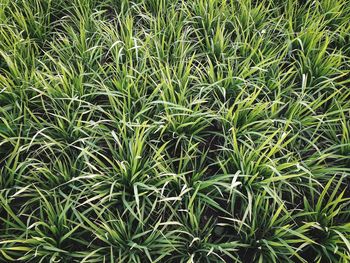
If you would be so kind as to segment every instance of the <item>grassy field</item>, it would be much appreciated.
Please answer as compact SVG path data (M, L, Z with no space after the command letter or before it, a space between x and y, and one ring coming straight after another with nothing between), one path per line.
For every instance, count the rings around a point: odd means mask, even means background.
M269 263L292 262L347 263L350 259L350 0L297 1L285 0L0 0L0 262L126 262L195 263L218 262Z

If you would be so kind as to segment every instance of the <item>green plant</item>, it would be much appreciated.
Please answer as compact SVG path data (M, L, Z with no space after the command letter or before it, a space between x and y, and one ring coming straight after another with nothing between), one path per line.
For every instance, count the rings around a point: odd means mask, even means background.
M269 0L132 0L0 0L0 262L252 262L350 262L350 256L350 62L350 0L295 1Z

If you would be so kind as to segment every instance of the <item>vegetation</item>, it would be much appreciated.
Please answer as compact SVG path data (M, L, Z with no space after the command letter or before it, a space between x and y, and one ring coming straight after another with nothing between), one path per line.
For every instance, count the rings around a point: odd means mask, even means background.
M350 0L295 1L291 0L132 0L0 0L0 262L214 262L350 262Z

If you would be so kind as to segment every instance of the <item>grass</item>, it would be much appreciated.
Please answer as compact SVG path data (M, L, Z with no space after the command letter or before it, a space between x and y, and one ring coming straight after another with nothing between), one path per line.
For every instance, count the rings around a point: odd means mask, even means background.
M350 262L350 2L345 0L296 1L266 0L193 0L119 0L0 0L0 262L290 262Z

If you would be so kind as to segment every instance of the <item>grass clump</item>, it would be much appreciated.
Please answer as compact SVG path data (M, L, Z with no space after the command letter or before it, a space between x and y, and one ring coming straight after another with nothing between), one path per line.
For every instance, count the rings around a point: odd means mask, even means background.
M210 0L181 1L173 0L102 1L98 0L0 0L0 262L344 262L350 262L350 25L350 2L345 0L296 1Z

